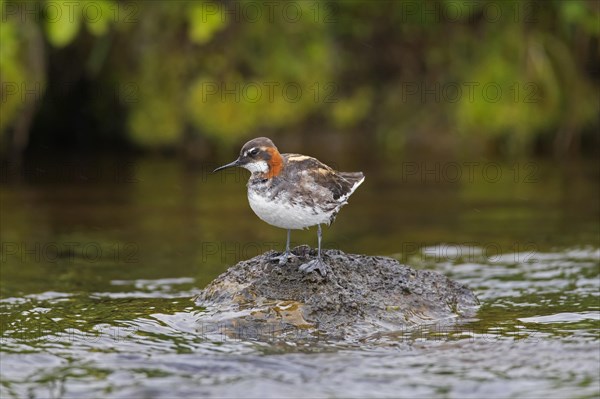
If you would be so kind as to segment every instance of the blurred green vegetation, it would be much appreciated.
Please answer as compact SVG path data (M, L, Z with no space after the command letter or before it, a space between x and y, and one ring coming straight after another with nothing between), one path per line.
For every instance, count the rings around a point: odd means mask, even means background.
M536 142L549 152L561 153L578 148L587 136L597 143L599 99L599 1L495 1L390 1L290 2L232 1L124 2L111 0L37 1L0 1L1 17L0 75L1 91L0 127L3 152L20 152L34 145L66 147L107 142L146 148L192 148L199 143L232 143L251 136L306 131L317 133L329 130L366 134L390 150L405 148L407 142L475 142L500 148L511 154L532 151Z

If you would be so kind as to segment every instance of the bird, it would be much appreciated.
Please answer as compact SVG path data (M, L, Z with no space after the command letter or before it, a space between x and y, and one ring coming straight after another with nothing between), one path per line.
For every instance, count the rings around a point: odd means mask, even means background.
M215 169L212 173L232 167L242 167L251 172L247 185L247 194L250 207L259 218L270 225L287 230L286 250L280 255L275 255L270 259L284 266L291 257L296 257L290 250L290 231L317 226L318 250L316 258L300 266L300 270L307 273L317 271L324 277L331 268L323 260L321 251L322 231L321 224L331 225L341 208L347 204L348 199L366 178L362 172L338 172L315 158L304 155L289 153L281 154L271 139L264 137L257 137L244 144L236 160Z

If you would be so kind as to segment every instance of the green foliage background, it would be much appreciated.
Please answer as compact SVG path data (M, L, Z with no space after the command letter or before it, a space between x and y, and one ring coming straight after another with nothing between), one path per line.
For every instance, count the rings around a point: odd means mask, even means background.
M528 151L537 140L561 150L576 146L587 132L598 135L599 3L595 1L449 1L413 1L267 2L246 0L230 2L186 1L119 2L112 0L40 1L1 1L0 58L2 93L0 127L4 152L23 150L27 141L55 143L53 136L70 138L69 131L84 130L91 142L116 139L144 148L184 147L196 141L233 142L241 138L284 131L362 131L390 149L403 148L406 142L417 138L432 142L444 136L455 142L474 139L487 143L503 142L511 152Z

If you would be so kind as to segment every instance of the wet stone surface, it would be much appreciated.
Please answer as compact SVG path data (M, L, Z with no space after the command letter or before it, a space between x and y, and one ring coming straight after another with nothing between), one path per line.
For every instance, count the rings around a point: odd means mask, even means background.
M330 272L324 277L317 272L305 273L298 269L301 265L316 257L316 251L305 245L293 249L294 256L283 267L270 259L278 253L272 251L234 265L207 286L197 298L197 304L207 307L207 312L199 321L206 328L213 328L231 335L245 334L245 338L264 338L268 336L303 333L307 338L325 334L329 338L361 338L372 334L409 328L413 326L431 323L450 322L474 315L479 303L472 291L466 286L450 279L440 273L424 270L415 270L391 258L350 254L337 250L323 250L323 259L330 267Z

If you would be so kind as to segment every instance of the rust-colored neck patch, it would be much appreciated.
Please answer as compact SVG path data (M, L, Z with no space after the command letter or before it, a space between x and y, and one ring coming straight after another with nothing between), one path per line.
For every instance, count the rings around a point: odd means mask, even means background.
M266 178L272 178L280 174L283 167L283 158L275 147L270 147L265 150L270 154L270 159L268 160L269 168L269 172L266 173Z

